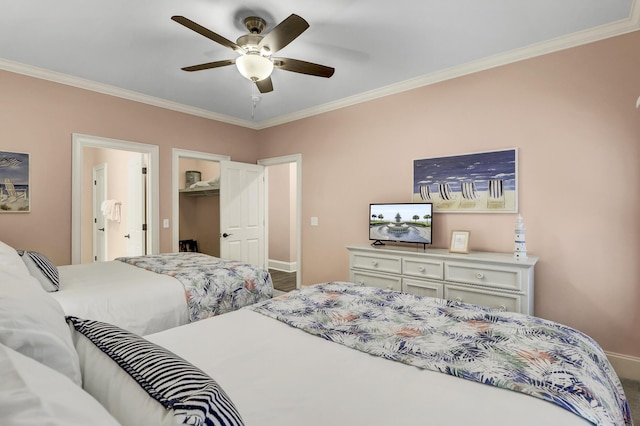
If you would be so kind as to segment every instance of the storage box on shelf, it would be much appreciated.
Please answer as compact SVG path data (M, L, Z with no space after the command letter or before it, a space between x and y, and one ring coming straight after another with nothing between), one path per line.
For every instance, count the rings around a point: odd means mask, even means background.
M538 259L536 255L524 259L516 260L511 253L472 252L467 254L450 253L445 249L428 249L394 246L375 247L368 245L348 246L350 261L350 281L358 284L390 289L426 296L443 298L505 310L534 315L534 267Z

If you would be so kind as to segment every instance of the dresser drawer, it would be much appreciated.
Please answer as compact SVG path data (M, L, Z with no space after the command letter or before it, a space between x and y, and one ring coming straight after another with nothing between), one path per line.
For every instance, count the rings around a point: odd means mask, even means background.
M438 280L443 280L444 276L444 262L439 260L412 258L403 258L402 269L403 275L415 277L435 279Z
M464 283L496 287L519 291L524 290L522 287L523 283L521 275L521 270L517 268L512 268L505 266L497 267L493 267L489 265L481 265L473 263L455 262L446 262L444 268L444 276L446 281L450 281Z
M368 273L360 271L353 271L352 269L350 276L350 280L357 285L361 285L386 289L392 290L401 291L401 277L380 275L373 273Z
M364 269L374 271L401 274L401 263L402 258L398 256L372 255L353 253L351 260L351 268Z
M521 307L521 296L508 294L501 292L496 292L488 290L482 290L459 287L452 285L447 285L444 290L444 297L447 299L465 303L469 303L510 312L522 312Z
M402 291L404 292L422 296L439 298L443 298L443 284L426 280L419 280L407 278L402 278Z

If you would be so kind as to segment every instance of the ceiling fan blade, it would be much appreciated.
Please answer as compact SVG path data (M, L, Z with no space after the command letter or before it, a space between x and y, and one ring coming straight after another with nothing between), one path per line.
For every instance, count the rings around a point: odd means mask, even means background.
M285 58L272 58L275 67L288 71L322 77L329 78L334 74L335 68L295 59Z
M309 26L308 22L299 16L294 14L292 14L280 23L267 34L264 37L259 44L260 48L268 47L268 48L272 54L283 48L305 31Z
M222 60L213 62L205 63L197 65L181 68L184 71L190 71L188 72L203 70L220 67L235 64L235 59L230 59L228 60Z
M182 16L172 16L171 19L180 24L218 43L235 51L240 52L244 52L244 49L243 49L235 43L216 33Z
M261 94L262 93L267 93L273 91L273 86L272 82L271 77L267 77L266 79L260 80L255 83Z

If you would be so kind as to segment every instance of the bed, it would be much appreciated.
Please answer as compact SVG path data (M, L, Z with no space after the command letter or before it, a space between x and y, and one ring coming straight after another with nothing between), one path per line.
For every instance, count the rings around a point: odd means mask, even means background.
M34 251L17 250L33 276L37 278L43 287L62 307L66 314L110 323L140 335L145 335L231 311L247 305L271 298L273 294L273 287L270 275L266 269L240 262L221 259L201 253L175 253L119 258L113 261L74 265L56 266L43 255ZM11 249L6 244L3 249Z
M587 336L569 327L525 315L494 311L476 306L341 283L329 283L304 289L218 317L150 335L147 339L177 354L209 374L226 390L247 425L434 425L631 425L630 413L620 382L600 347ZM493 349L488 352L481 351L483 346ZM416 344L421 338L426 345ZM420 365L412 364L412 356ZM423 358L423 352L433 356Z
M327 283L301 289L227 313L142 337L111 324L64 315L60 306L47 294L21 262L9 261L5 268L3 257L18 258L16 252L0 253L0 377L0 412L0 424L167 426L176 424L241 426L390 425L577 425L632 426L629 410L620 382L600 347L591 338L569 327L526 315L495 311L477 306L344 283Z

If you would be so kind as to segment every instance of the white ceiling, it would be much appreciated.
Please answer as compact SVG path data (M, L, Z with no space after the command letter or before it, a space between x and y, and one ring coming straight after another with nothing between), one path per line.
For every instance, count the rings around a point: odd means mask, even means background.
M258 129L510 62L640 29L639 8L634 0L404 0L400 1L378 0L251 0L242 2L223 0L0 0L0 68L249 127ZM235 58L238 54L172 21L171 16L182 15L233 41L246 32L242 24L244 17L257 14L267 21L265 33L293 12L308 20L311 27L276 55L332 66L337 70L330 80L276 69L271 76L275 91L260 95L254 110L251 98L259 93L252 83L242 77L234 66L189 73L182 71L181 67L219 60Z

